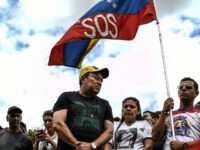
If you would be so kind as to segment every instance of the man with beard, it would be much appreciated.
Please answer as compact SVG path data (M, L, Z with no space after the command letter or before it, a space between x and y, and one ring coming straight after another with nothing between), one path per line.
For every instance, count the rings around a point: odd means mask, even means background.
M163 136L166 131L166 140L164 145L165 149L166 150L183 150L188 148L197 143L200 139L200 110L194 108L193 106L195 98L199 95L198 86L197 82L193 79L188 77L185 78L184 78L180 81L180 85L178 87L178 94L180 101L179 109L175 111L173 111L173 117L174 129L175 137L173 137L172 132L171 118L169 114L170 109L172 109L174 105L174 101L172 98L168 98L164 103L163 109L161 113L160 117L158 121L154 126L153 133L153 138L156 140L162 139Z
M20 126L20 123L22 119L22 110L19 108L15 106L13 106L8 109L8 110L6 118L9 124L9 127L6 128L1 130L0 133L0 149L3 150L32 150L33 148L33 144L31 140L28 136L24 134Z
M58 135L58 145L57 149L60 150L75 150L73 149L80 150L91 150L93 149L102 150L103 144L110 140L112 136L113 132L113 119L112 110L110 105L108 101L101 98L97 96L101 89L103 79L108 78L109 72L107 68L100 69L94 66L87 66L80 71L79 79L80 89L79 91L65 92L59 96L59 97L53 108L54 112L54 121L53 125Z

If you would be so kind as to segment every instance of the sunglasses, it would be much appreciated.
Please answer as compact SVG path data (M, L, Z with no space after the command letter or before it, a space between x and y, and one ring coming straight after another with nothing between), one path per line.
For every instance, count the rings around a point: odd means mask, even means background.
M178 89L181 90L184 88L187 90L190 90L195 88L192 86L182 85L184 86L178 86Z

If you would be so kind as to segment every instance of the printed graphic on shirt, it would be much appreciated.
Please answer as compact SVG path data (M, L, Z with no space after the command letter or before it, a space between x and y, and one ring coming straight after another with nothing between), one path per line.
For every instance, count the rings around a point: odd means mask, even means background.
M190 135L190 130L189 121L187 117L185 116L177 116L173 118L174 120L174 127L175 135L184 136L189 137ZM170 136L172 136L172 132L170 132Z
M130 148L134 148L134 144L137 137L137 128L130 128L132 129L124 130L119 130L116 135L116 144L118 149Z
M100 109L98 105L90 103L82 102L78 101L74 103L76 104L72 106L72 109L77 110L73 112L75 113L73 120L74 120L74 126L78 127L80 131L81 130L92 129L98 131L100 130L99 125L99 119L97 118L99 115Z

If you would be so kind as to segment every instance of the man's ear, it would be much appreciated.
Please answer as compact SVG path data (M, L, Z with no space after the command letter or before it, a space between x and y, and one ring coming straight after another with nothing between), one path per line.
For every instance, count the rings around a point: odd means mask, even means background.
M86 76L82 76L81 79L82 83L87 77Z
M20 120L22 121L22 116L21 114Z
M7 114L6 119L8 122L8 116Z
M196 96L198 96L199 95L199 91L196 91Z
M80 83L82 83L84 81L84 77L81 77L80 79Z

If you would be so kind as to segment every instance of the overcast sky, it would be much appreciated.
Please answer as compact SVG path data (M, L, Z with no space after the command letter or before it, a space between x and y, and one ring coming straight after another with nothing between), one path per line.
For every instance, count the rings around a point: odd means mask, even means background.
M42 125L42 111L52 108L58 97L63 91L77 91L79 87L78 81L79 69L75 69L61 66L56 67L47 65L51 49L69 27L75 23L83 14L100 0L36 0L32 1L22 0L0 0L0 66L1 70L0 81L0 124L4 127L8 126L6 119L7 109L11 106L16 105L23 109L23 120L29 128L37 127ZM121 102L126 97L132 96L136 97L140 100L143 111L147 110L156 111L162 109L163 102L167 97L160 45L158 33L158 28L155 21L148 24L140 26L135 39L130 41L112 40L102 40L96 45L83 62L83 66L90 65L95 65L99 67L107 67L110 71L110 76L103 83L102 89L99 96L109 101L113 109L114 116L119 116L121 112ZM179 100L177 96L177 86L183 77L192 77L200 84L200 71L199 67L200 61L200 4L199 0L156 0L157 13L160 24L165 55L169 85L170 96L175 99L175 110L179 105ZM198 97L195 102L199 101Z

